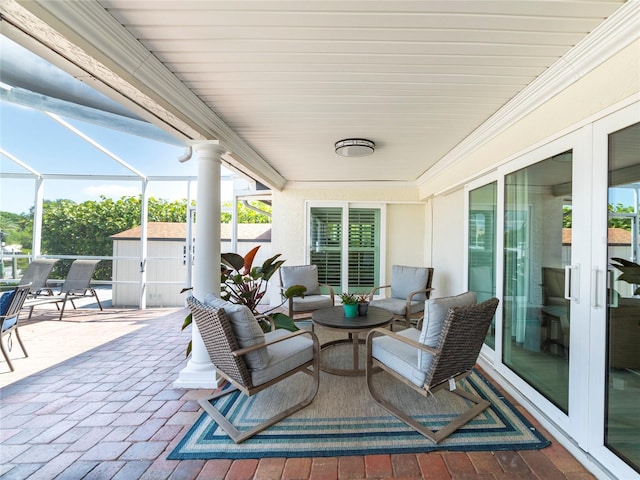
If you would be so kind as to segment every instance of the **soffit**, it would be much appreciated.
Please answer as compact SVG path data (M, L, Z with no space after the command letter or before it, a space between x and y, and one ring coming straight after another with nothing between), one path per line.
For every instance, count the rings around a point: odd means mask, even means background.
M288 182L387 181L413 182L417 179L557 61L625 2L621 1L367 1L223 1L101 0L99 4L231 129L243 141ZM378 145L373 156L347 160L334 154L333 145L339 139L363 136Z

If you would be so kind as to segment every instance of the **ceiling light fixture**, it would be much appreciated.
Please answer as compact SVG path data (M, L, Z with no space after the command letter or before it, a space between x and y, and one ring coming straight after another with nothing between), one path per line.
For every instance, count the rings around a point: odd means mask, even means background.
M345 157L360 157L373 154L375 149L375 143L372 141L364 139L357 139L347 139L341 140L335 143L335 153Z

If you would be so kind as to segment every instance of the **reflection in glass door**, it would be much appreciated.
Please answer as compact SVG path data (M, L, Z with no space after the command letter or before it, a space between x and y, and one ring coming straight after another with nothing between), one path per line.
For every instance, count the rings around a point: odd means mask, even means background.
M640 176L640 123L609 135L608 170L608 265L609 281L608 285L607 332L608 358L606 386L605 445L635 469L640 471L640 411L638 399L640 395L640 271L638 223L639 218Z
M503 343L503 361L506 365L564 412L568 413L570 306L565 277L565 267L571 264L571 207L572 185L572 151L567 151L505 176Z
M496 226L497 204L497 182L492 182L469 192L468 257L468 289L476 293L479 303L496 296ZM485 342L490 348L495 349L495 316L486 337Z

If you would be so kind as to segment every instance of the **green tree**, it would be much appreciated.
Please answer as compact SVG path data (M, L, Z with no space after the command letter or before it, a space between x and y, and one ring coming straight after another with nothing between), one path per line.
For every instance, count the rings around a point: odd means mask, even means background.
M251 223L255 224L258 223L262 224L271 223L271 218L269 215L261 214L249 208L243 204L240 204L238 208L238 223ZM269 205L259 201L251 201L247 202L254 207L269 213L272 211L272 207ZM224 211L221 214L221 223L231 223L232 217L231 213ZM225 202L222 204L223 210L229 210L233 207L231 202Z
M613 228L619 228L630 231L632 227L631 218L609 218L608 223L608 227ZM635 213L633 206L625 206L619 203L615 205L609 204L608 207L608 211L609 215L614 214L624 214Z
M631 229L631 218L608 218L608 228L619 228L630 231ZM614 214L630 214L634 213L634 206L625 206L619 203L615 205L608 203L608 211L609 215ZM572 209L568 206L563 206L563 217L562 224L563 228L572 228Z
M16 244L21 245L23 251L29 252L32 247L33 223L33 214L18 214L7 212L0 212L0 230L5 234L4 241L7 245Z
M113 245L110 236L133 227L140 225L141 205L141 197L125 197L115 200L102 196L99 201L86 201L79 204L69 200L44 201L43 208L42 251L49 254L85 256L107 256L113 254ZM172 202L150 198L148 221L184 222L186 218L186 200ZM112 276L112 262L101 261L96 271L95 278L102 280L110 280ZM56 263L55 276L65 277L71 262L70 259Z

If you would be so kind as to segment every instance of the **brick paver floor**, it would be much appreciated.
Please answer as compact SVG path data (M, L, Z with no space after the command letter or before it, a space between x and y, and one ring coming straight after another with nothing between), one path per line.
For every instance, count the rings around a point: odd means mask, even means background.
M32 320L21 322L20 330L30 356L24 359L16 344L11 354L16 371L10 372L4 359L0 364L0 475L2 479L150 479L355 479L359 478L448 479L586 479L595 478L525 412L521 410L553 442L544 450L493 452L445 452L421 454L350 456L331 458L267 458L259 460L210 460L172 461L165 458L201 413L196 400L211 393L207 391L174 389L172 383L185 364L184 353L190 332L179 332L186 309L170 309L138 311L109 309L102 312L85 309L66 313L63 321L57 321L55 312L36 311Z

